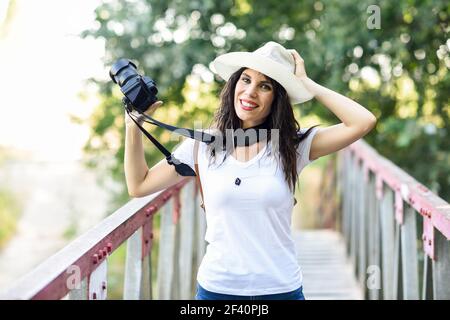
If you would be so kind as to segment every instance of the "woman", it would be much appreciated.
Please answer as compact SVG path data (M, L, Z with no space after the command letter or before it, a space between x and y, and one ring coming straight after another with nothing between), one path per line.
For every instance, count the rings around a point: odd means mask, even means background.
M376 125L376 118L372 113L354 101L320 85L308 78L302 57L294 50L288 50L276 42L269 42L253 52L234 52L217 57L213 63L216 73L227 81L221 94L220 105L215 116L214 131L226 137L224 145L200 143L198 150L198 166L203 189L207 223L206 240L208 245L197 275L197 299L283 299L302 300L302 274L296 258L296 253L290 227L291 216L294 203L293 195L298 175L305 166L318 158L340 150L366 135ZM150 169L146 166L140 132L135 124L126 115L125 170L126 180L130 196L140 197L162 190L185 179L164 159ZM304 102L314 97L339 118L342 123L324 128L313 127L301 131L292 111L292 104ZM176 158L194 168L194 140L188 138L173 152ZM234 134L252 128L269 129L268 133L245 143L230 137L227 130ZM157 101L146 113L151 114L163 103Z

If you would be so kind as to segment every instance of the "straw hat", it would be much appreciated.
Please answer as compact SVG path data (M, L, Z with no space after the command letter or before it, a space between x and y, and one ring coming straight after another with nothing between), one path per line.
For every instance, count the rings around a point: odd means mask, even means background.
M212 63L214 70L212 70L227 82L232 74L242 67L253 69L275 80L285 88L292 104L302 103L313 98L313 95L307 90L299 79L295 75L295 61L291 53L281 45L275 42L271 41L265 44L261 47L252 52L233 52L224 54L217 57Z

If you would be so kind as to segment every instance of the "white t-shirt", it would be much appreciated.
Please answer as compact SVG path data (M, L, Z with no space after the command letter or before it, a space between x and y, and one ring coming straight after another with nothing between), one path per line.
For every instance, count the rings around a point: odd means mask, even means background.
M294 290L302 285L302 276L291 231L291 219L294 202L292 193L284 177L280 159L276 161L273 153L267 154L272 148L271 143L266 144L258 154L247 162L240 162L229 154L220 166L224 154L216 153L216 161L208 167L209 157L206 153L208 146L204 143L199 143L198 163L204 196L207 227L205 238L208 244L205 255L198 270L197 281L205 290L232 295L260 295L281 293ZM309 156L312 139L319 130L316 126L298 146L297 169L299 174L304 167L310 163ZM194 159L193 155L194 139L186 138L173 153L177 159L194 169ZM236 177L241 180L240 186L235 184ZM307 129L300 129L303 134Z

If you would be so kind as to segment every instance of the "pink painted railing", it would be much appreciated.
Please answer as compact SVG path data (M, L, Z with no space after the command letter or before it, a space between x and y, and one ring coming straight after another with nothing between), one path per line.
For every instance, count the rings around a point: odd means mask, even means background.
M343 233L349 256L353 264L355 273L367 299L450 299L450 205L360 140L338 153L336 167L331 161L324 174L326 179L321 188L322 194L318 215L320 227L335 227ZM1 298L14 299L105 299L107 295L107 268L109 255L126 241L127 249L123 299L152 299L152 272L157 269L156 299L192 299L195 292L195 274L205 250L204 234L206 225L194 179L187 179L182 182L160 193L132 200L89 231L75 240L24 277ZM152 267L150 256L153 240L153 216L161 210L158 265Z
M341 207L338 218L337 225L345 237L349 255L354 265L356 275L365 291L366 299L450 299L450 205L391 162L380 155L364 141L360 140L340 152L338 159L337 192Z
M194 179L186 179L180 183L164 191L142 198L133 199L86 233L80 236L18 281L1 299L107 299L107 268L109 255L127 240L127 252L125 269L123 299L152 299L152 273L155 269L151 264L151 254L153 239L153 216L161 210L161 218L156 293L158 299L192 299L194 294L195 272L204 253L205 247L204 237L205 227L204 214L199 206L199 197Z

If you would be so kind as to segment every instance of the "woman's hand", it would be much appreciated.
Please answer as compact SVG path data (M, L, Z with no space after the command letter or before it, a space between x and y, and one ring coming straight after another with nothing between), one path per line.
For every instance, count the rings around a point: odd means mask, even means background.
M294 74L297 78L298 80L302 82L303 85L306 89L310 93L315 97L321 92L320 88L321 87L317 84L307 76L304 64L304 60L303 59L298 52L294 49L288 49L288 50L292 55L294 59L295 65Z
M308 78L306 72L303 59L298 52L294 49L289 49L288 52L290 52L292 55L294 59L295 63L295 70L294 72L295 76L296 76L301 79L305 79Z
M155 110L163 104L163 101L157 101L152 105L148 108L146 112L144 112L145 115L150 116L155 112ZM135 120L141 125L144 121L144 116L135 110L134 110L130 113L133 115ZM125 111L125 122L126 126L131 126L135 125L134 121L131 119L126 110Z

